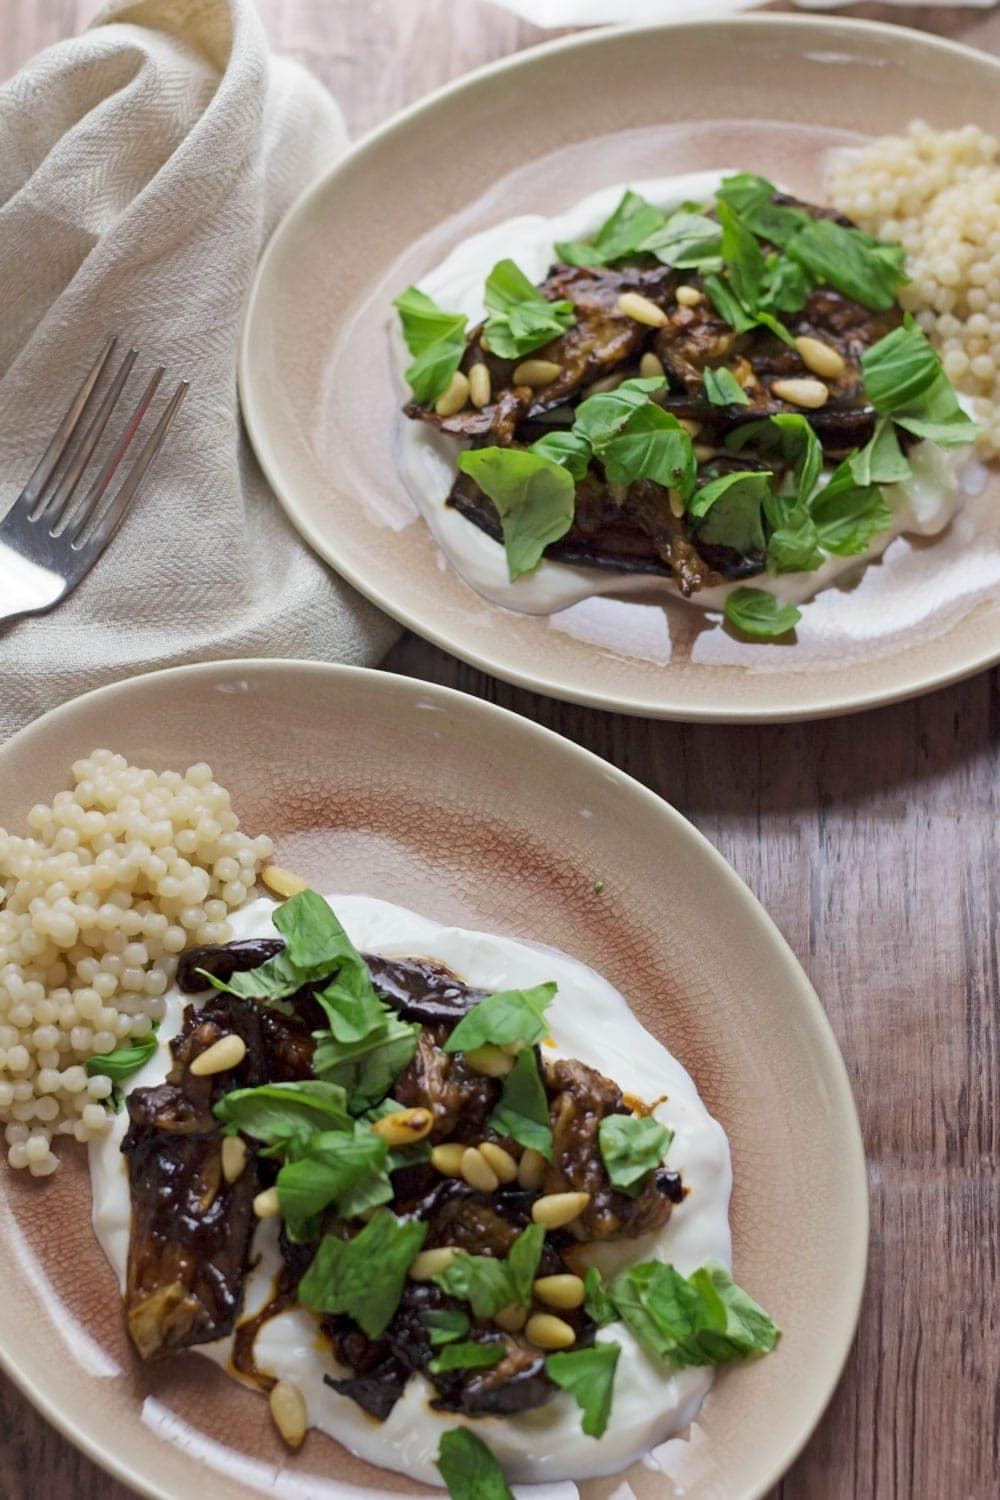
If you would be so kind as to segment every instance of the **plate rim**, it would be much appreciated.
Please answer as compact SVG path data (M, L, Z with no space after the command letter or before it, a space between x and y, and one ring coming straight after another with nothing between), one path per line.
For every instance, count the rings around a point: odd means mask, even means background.
M827 1081L837 1098L845 1141L844 1170L856 1189L858 1220L845 1247L844 1263L850 1286L849 1314L840 1337L842 1344L809 1422L755 1484L740 1495L739 1500L762 1500L793 1464L811 1438L838 1388L855 1340L868 1271L871 1210L864 1141L850 1076L837 1036L817 992L797 956L760 899L705 834L663 797L596 753L534 721L501 706L453 688L396 673L311 659L250 657L217 659L138 673L93 688L50 709L0 745L0 772L11 746L20 749L69 720L80 705L113 699L134 684L237 674L279 677L290 669L334 683L346 680L365 680L374 692L432 694L457 713L468 713L488 722L499 717L530 743L567 758L645 803L651 825L657 821L689 845L765 933L790 987L794 989L823 1060ZM16 1350L0 1339L0 1368L47 1422L98 1466L151 1500L178 1500L177 1491L162 1488L152 1479L100 1447L84 1427L66 1417L49 1401L42 1386L21 1368Z
M302 513L295 499L296 484L283 478L278 443L271 443L253 377L256 326L264 281L301 215L327 191L331 180L391 136L455 95L474 90L482 80L513 71L536 58L583 47L600 47L609 36L661 35L666 32L701 30L732 33L733 28L820 30L831 35L858 33L894 38L907 31L907 44L992 66L1000 83L1000 57L953 39L902 27L897 23L812 14L766 13L705 21L695 20L594 28L550 39L492 61L451 80L398 111L361 136L297 195L274 229L259 260L243 312L237 363L237 389L246 429L258 463L288 519L315 553L343 579L390 617L436 647L497 679L559 701L651 719L696 723L747 724L806 722L862 712L918 697L965 680L1000 662L1000 641L927 677L915 668L905 683L799 709L792 703L773 709L738 705L690 706L676 700L653 704L614 694L596 697L577 687L505 664L492 653L462 644L431 620L417 624L410 611L395 604L376 579L338 555L336 543Z

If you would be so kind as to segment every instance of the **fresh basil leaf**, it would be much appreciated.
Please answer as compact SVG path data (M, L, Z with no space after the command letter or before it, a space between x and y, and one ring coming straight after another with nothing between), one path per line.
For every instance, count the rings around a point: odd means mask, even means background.
M735 452L752 445L766 460L780 459L782 466L791 466L794 475L795 495L798 502L803 505L811 496L822 472L823 456L821 444L814 430L806 418L798 414L781 413L760 421L740 426L725 437L726 446Z
M636 253L647 239L662 227L666 221L666 214L628 188L615 209L590 242L564 242L555 244L555 252L562 261L575 266L602 266Z
M489 314L483 332L484 345L499 358L517 358L536 349L562 334L576 322L573 304L568 300L549 301L540 294L512 259L506 258L495 265L486 282L484 301Z
M552 1161L553 1149L548 1102L533 1049L527 1048L519 1053L514 1066L504 1079L502 1096L489 1117L490 1124L498 1134L511 1137L524 1147L539 1151L547 1160Z
M530 1224L516 1238L509 1249L506 1262L512 1293L511 1302L519 1306L527 1307L531 1304L534 1284L544 1244L545 1231L542 1225Z
M872 310L887 310L895 305L897 288L907 280L903 267L905 252L901 246L890 245L828 219L810 218L787 244L786 253L806 269L818 282L825 283Z
M562 466L577 480L582 479L588 470L592 454L591 446L582 434L572 430L553 430L530 445L529 452L538 455Z
M804 505L796 505L788 510L781 524L771 534L768 540L768 566L770 572L777 575L790 572L811 572L822 565L825 557L818 544L818 534L813 518Z
M365 1122L354 1122L351 1131L321 1131L311 1137L303 1154L283 1165L278 1174L276 1184L283 1217L296 1220L314 1217L331 1207L341 1216L349 1218L391 1200L392 1190L385 1168L388 1149L385 1141Z
M241 1131L269 1145L280 1147L287 1142L308 1137L315 1131L350 1130L354 1127L343 1088L327 1081L308 1079L300 1081L277 1083L229 1091L213 1107L213 1112L230 1133Z
M441 1353L431 1360L428 1367L431 1373L441 1373L462 1369L488 1368L500 1363L507 1353L507 1345L501 1338L487 1342L472 1341L460 1343L452 1343L443 1348Z
M721 251L728 275L729 285L743 307L752 313L759 301L764 287L766 271L765 258L755 236L728 203L720 199L717 209L722 235Z
M601 1327L618 1320L617 1310L605 1291L601 1275L596 1267L591 1266L587 1269L584 1279L585 1286L584 1309L587 1315Z
M754 234L774 245L784 247L811 218L806 210L787 205L780 205L773 202L777 192L775 185L755 174L741 173L723 179L717 191L717 200L731 208Z
M545 1363L546 1372L557 1385L571 1394L582 1412L581 1428L584 1434L596 1439L603 1435L607 1427L611 1409L613 1383L621 1348L617 1342L596 1343L590 1348L555 1353L547 1356Z
M879 413L885 415L909 407L931 389L941 372L940 360L921 329L911 317L864 352L861 361L866 396Z
M965 414L949 381L942 371L921 397L911 406L893 412L893 421L917 437L934 443L943 448L949 448L971 444L983 429Z
M702 214L681 208L669 217L663 227L652 234L638 247L643 253L652 253L664 264L677 269L717 269L721 263L721 233L718 222Z
M436 1463L452 1500L513 1500L499 1464L485 1443L466 1427L458 1426L441 1435Z
M432 1280L447 1294L469 1303L476 1318L493 1318L498 1311L513 1305L529 1307L532 1299L534 1282L544 1242L544 1228L531 1224L514 1240L506 1259L472 1254L463 1250L457 1250L450 1264Z
M764 289L762 294L760 307L777 312L794 313L803 307L813 287L812 278L802 266L783 255L775 254L768 258Z
M273 913L273 923L284 939L287 953L293 964L300 968L316 968L328 964L330 968L346 960L358 960L359 956L329 904L315 891L307 889L296 894L276 907Z
M508 1267L503 1259L477 1255L458 1249L446 1269L433 1277L434 1282L448 1295L469 1303L476 1318L489 1319L502 1309L511 1305L514 1299Z
M716 406L738 405L743 406L749 405L749 398L731 371L724 366L717 369L706 368L704 372L704 388L706 397L709 403Z
M819 544L827 551L844 556L857 555L867 551L873 537L889 528L892 523L892 515L877 485L857 485L851 476L849 460L838 467L828 485L813 498L810 511L816 527Z
M853 453L847 461L851 476L855 483L861 486L900 482L910 477L912 471L909 463L902 451L892 423L887 419L882 419L877 425L872 438L868 444Z
M756 326L757 320L744 306L720 274L711 273L704 276L704 287L717 312L737 333L745 332Z
M801 611L791 604L781 604L773 594L760 589L741 587L727 596L724 607L725 618L733 625L747 635L764 639L780 636L792 629L801 618Z
M314 997L322 1008L329 1022L330 1031L337 1042L348 1044L359 1042L385 1031L389 1012L374 990L368 970L359 955L353 960L345 962L336 975L325 987L314 992Z
M630 378L612 391L603 392L590 397L580 403L575 412L573 432L581 435L595 450L600 451L619 434L636 412L648 405L650 394L667 386L665 376Z
M378 1103L388 1092L398 1075L409 1063L416 1049L420 1025L402 1021L393 1012L388 1012L384 1029L355 1043L339 1043L332 1033L318 1033L313 1060L314 1071L318 1077L340 1085L346 1091L351 1112L358 1113Z
M613 1187L633 1197L639 1193L650 1171L660 1164L673 1138L673 1132L650 1116L642 1116L617 1114L604 1116L599 1125L599 1145L604 1166Z
M462 1018L443 1044L444 1052L472 1051L486 1044L503 1046L522 1041L533 1046L549 1033L543 1016L557 989L555 983L549 982L527 989L499 991L489 995L479 1002Z
M744 470L721 476L696 490L688 504L688 513L700 522L697 528L697 537L710 544L727 546L742 554L750 554L763 550L765 546L761 507L773 492L771 472Z
M628 484L641 478L650 479L667 488L677 489L685 499L693 489L698 468L691 437L674 416L648 400L646 404L633 412L619 433L599 449L608 481L613 484Z
M447 388L464 355L466 318L460 314L448 312L438 307L428 295L411 285L393 302L400 315L404 338L414 361L404 373L415 399L422 405L430 406Z
M467 1314L459 1309L446 1309L421 1309L419 1316L421 1322L427 1330L431 1347L439 1347L465 1337L470 1328L470 1320Z
M773 1349L781 1333L763 1309L735 1284L726 1269L709 1262L686 1279L672 1266L656 1260L633 1266L616 1278L609 1293L623 1320L648 1351L671 1364L683 1366L719 1365Z
M532 451L498 447L465 450L457 459L458 467L472 478L494 503L501 519L510 581L537 568L547 545L565 535L572 525L575 505L575 486L572 474L559 463Z
M87 1059L85 1066L87 1076L106 1076L116 1083L120 1083L134 1074L156 1053L159 1044L155 1033L151 1032L145 1036L104 1054L95 1054Z
M428 1224L414 1220L403 1222L386 1209L379 1209L357 1236L345 1241L326 1234L298 1287L298 1301L320 1313L348 1313L371 1340L380 1337L391 1320L400 1301L409 1268L422 1246L427 1233Z
M254 969L234 973L228 981L222 981L201 968L197 971L206 979L206 987L245 998L265 1000L279 1000L293 994L304 985L314 983L326 977L331 969L329 963L307 969L295 965L287 951L283 950Z

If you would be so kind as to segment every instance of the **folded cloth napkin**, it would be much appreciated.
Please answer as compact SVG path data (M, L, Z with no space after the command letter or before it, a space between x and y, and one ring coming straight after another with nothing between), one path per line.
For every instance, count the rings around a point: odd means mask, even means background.
M343 150L347 137L337 104L299 66L272 58L251 0L118 0L82 36L47 49L0 91L0 516L6 511L46 445L76 387L111 331L137 343L142 355L125 393L135 401L153 365L167 365L162 391L186 376L192 387L121 531L75 594L49 614L0 625L0 741L41 711L89 687L156 667L217 657L294 655L355 663L376 662L397 634L394 626L327 569L299 538L266 485L241 429L234 381L240 322L260 250L284 210L302 187ZM111 425L124 420L125 398Z
M768 0L493 0L497 4L541 27L583 26L616 23L620 24L674 20L685 21L712 19L764 5ZM795 5L812 10L839 9L851 4L854 0L794 0ZM991 9L999 0L951 0L951 5ZM886 0L890 4L936 5L941 0Z

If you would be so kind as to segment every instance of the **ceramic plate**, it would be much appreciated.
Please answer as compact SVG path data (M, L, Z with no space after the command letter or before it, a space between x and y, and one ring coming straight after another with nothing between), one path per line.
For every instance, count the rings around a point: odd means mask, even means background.
M772 15L710 24L595 32L549 44L471 75L419 104L370 136L300 199L276 234L261 265L245 326L240 373L244 412L259 459L294 522L315 549L372 600L423 636L487 672L550 695L621 711L694 720L759 721L816 717L890 702L960 678L1000 658L1000 599L979 576L1000 569L1000 475L993 473L994 505L982 500L978 536L961 519L932 547L899 540L854 590L829 589L806 610L794 644L740 642L692 607L662 595L592 598L549 618L520 615L484 601L445 563L401 478L398 453L403 395L390 344L391 297L439 263L458 240L524 211L554 214L608 184L715 167L756 170L817 201L830 149L857 140L858 122L872 136L901 128L916 115L947 127L994 119L1000 71L998 60L903 28ZM982 567L967 566L978 549Z
M765 1494L804 1443L831 1395L852 1339L864 1277L867 1239L866 1179L858 1123L843 1062L817 996L766 914L726 863L681 816L640 785L590 754L517 716L452 691L385 674L308 663L236 662L163 671L99 690L45 716L0 751L5 818L17 829L31 805L67 783L70 762L99 745L110 745L139 763L168 769L206 758L231 792L245 827L274 835L278 859L320 887L384 897L436 919L555 945L595 967L621 988L641 1021L678 1055L730 1137L735 1177L732 1217L736 1276L785 1329L777 1353L720 1375L689 1438L666 1445L665 1474L636 1465L623 1491L618 1478L581 1485L583 1500L630 1493L638 1500L747 1500ZM79 1157L42 1182L4 1168L0 1215L0 1358L44 1413L92 1457L145 1494L171 1500L229 1500L256 1495L301 1500L430 1493L400 1476L368 1467L314 1431L295 1457L283 1450L261 1400L193 1352L143 1368L127 1342L115 1278L91 1234L86 1166Z

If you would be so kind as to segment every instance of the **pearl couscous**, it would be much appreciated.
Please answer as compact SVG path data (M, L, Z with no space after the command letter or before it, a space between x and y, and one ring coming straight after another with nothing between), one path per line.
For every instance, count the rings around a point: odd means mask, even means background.
M846 153L834 164L829 183L832 202L870 234L903 245L911 283L900 288L899 301L912 311L940 351L944 371L957 390L975 399L975 415L985 426L978 445L984 458L1000 457L1000 141L972 124L955 131L935 131L922 122L913 122L904 135L879 138L857 153Z
M56 1170L53 1137L66 1134L84 1142L108 1129L112 1081L86 1062L147 1036L163 1015L163 997L172 982L179 952L193 944L228 942L232 935L227 918L252 892L260 864L273 853L270 839L242 834L227 791L214 781L209 765L197 764L183 774L136 768L109 750L97 750L73 766L73 788L30 810L26 838L0 829L0 1122L4 1123L8 1163L42 1177Z

